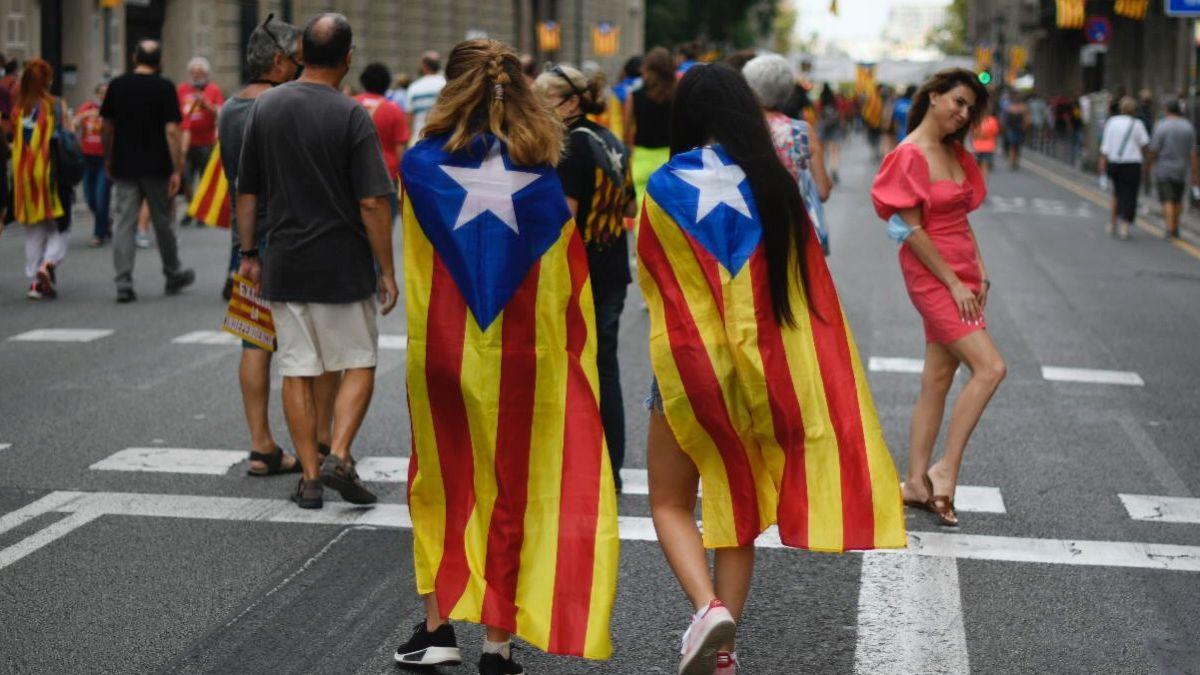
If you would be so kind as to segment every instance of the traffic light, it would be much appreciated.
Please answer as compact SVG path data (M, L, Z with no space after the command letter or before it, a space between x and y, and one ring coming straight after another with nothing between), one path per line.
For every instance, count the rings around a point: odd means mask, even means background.
M989 85L992 81L993 78L991 72L986 70L979 73L978 76L979 81L985 86Z

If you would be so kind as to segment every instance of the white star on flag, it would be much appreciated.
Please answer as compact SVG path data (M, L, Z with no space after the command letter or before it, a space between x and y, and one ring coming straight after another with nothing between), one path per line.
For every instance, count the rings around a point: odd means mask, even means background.
M505 169L500 142L496 140L481 165L477 168L440 165L440 168L467 192L453 229L457 230L485 212L490 212L515 233L519 234L514 204L512 196L539 178L539 174Z
M749 207L738 186L746 179L744 171L735 164L726 166L711 147L702 148L702 169L672 169L673 174L699 190L696 219L697 223L704 219L718 205L722 203L747 217L752 218Z

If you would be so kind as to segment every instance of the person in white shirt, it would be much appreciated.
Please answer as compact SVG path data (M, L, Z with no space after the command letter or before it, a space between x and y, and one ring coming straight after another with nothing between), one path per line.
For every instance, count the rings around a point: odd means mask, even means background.
M1121 240L1129 240L1131 226L1137 215L1137 203L1142 171L1144 149L1149 144L1149 134L1143 122L1135 116L1137 109L1137 102L1132 96L1121 97L1118 108L1119 114L1111 117L1105 122L1102 135L1098 168L1103 180L1106 175L1112 181L1114 193L1112 215L1108 229L1109 236L1117 235Z
M410 122L410 147L421 139L421 132L425 124L428 113L433 107L442 89L447 81L441 72L440 55L434 51L428 51L421 56L420 67L422 75L407 88L407 109L411 117Z

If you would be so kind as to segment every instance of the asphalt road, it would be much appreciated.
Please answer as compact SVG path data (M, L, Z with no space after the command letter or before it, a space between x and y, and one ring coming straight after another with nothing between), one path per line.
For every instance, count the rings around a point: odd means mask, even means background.
M1200 673L1200 291L1200 260L1139 230L1126 244L1104 236L1105 211L1087 198L1091 188L1066 189L1061 173L1027 169L993 175L991 201L972 217L993 281L988 322L1010 372L969 447L961 482L981 488L957 530L940 529L926 514L909 514L912 554L832 556L765 547L760 550L752 596L738 637L744 673L913 672L1041 673L1045 672ZM247 441L236 382L238 347L172 340L219 326L228 234L190 227L179 231L183 260L198 271L198 284L177 297L164 297L156 250L139 251L135 277L140 300L129 306L115 304L110 249L89 250L90 226L82 217L59 275L61 298L50 303L25 300L20 227L9 227L0 245L0 672L390 673L392 651L422 614L412 578L411 533L390 517L404 501L404 485L385 475L409 450L401 349L383 350L375 399L353 452L375 462L381 503L374 516L338 508L335 497L315 520L284 504L294 478L249 478L237 456L177 472L156 472L146 459L165 449L242 450ZM877 360L870 382L897 465L905 463L908 418L920 381L903 359L921 358L921 324L903 289L893 246L871 209L868 194L874 167L857 141L844 154L840 185L826 208L835 238L830 261L864 361ZM522 646L517 657L534 673L673 673L689 610L654 541L622 541L620 581L613 625L616 654L608 663L551 657ZM644 468L647 317L633 291L623 315L622 352L631 469ZM45 329L100 329L90 341L62 342L27 332ZM481 629L459 625L459 641L470 664L477 658ZM619 499L622 516L648 517L646 496L628 493ZM1067 376L1142 383L1051 381L1044 368L1091 369ZM271 414L278 441L289 447L277 394ZM384 334L404 334L401 310L379 323Z

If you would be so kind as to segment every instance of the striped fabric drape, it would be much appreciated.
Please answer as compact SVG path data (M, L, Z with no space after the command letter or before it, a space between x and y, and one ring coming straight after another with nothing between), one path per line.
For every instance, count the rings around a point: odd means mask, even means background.
M231 203L228 181L224 171L218 142L213 148L208 162L188 208L188 215L211 227L229 228L231 224Z
M17 123L12 151L14 214L17 221L23 224L35 224L49 219L63 217L64 211L53 174L53 164L51 156L51 140L55 127L54 100L47 98L34 108L36 119L31 138L26 142L22 119L31 113L18 107L13 114Z

